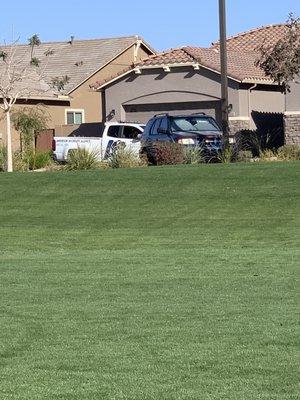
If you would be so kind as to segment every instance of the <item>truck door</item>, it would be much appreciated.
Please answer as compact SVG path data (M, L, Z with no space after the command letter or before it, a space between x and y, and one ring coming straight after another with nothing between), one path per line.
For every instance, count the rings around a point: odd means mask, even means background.
M128 125L111 125L108 129L107 136L103 142L103 150L104 148L103 156L106 160L112 153L115 147L121 144L128 148L131 148L134 152L139 153L140 147L140 141L137 136L142 133L142 130L137 127Z

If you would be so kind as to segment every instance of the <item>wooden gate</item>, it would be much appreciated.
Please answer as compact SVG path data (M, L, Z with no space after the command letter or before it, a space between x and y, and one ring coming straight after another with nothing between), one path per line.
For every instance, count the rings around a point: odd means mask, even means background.
M47 151L52 149L52 142L54 135L54 129L48 129L40 132L36 139L36 150L41 151Z

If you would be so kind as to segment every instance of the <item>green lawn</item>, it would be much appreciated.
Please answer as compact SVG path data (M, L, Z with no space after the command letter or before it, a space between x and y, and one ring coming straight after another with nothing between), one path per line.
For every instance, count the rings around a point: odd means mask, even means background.
M41 400L47 399L171 400L192 399L215 400L298 399L298 349L299 267L300 163L279 163L186 166L70 173L22 173L0 174L0 399Z

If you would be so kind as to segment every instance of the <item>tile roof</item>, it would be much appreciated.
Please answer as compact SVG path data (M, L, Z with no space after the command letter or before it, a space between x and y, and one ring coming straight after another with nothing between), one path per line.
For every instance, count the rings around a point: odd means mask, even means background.
M175 48L177 49L172 49L161 53L152 55L138 63L138 66L141 67L145 66L173 64L190 63L195 62L193 55L190 55L187 51L186 53L185 48Z
M70 79L69 83L65 85L65 92L69 93L102 67L127 48L134 44L139 38L136 36L101 39L83 40L74 40L72 43L68 42L53 42L43 43L39 46L36 46L34 50L34 56L40 60L44 70L43 76L45 84L51 85L52 79L58 76L60 77L67 75ZM29 45L17 45L17 59L26 59L28 56ZM54 50L53 55L46 57L45 53L50 50ZM5 49L5 46L0 46L1 51ZM53 91L49 92L53 95Z
M260 82L269 84L273 83L271 79L265 75L264 71L255 65L255 62L259 57L258 47L263 43L271 46L284 37L287 28L285 24L277 24L259 28L227 38L228 62L228 76L239 81L253 82L254 83ZM219 42L215 42L210 48L193 47L189 46L173 49L157 54L152 55L132 67L146 68L157 67L165 65L171 66L188 64L189 65L198 63L202 66L220 73L220 63ZM105 81L98 82L92 87L98 88L115 79L120 75L115 75ZM130 68L120 74L122 75L130 70Z
M287 24L275 24L261 27L229 37L227 39L227 49L235 51L255 51L264 43L270 46L274 46L278 40L283 38L287 30ZM219 42L212 43L212 48L219 48Z
M245 53L236 51L228 51L227 57L228 59L228 76L235 79L239 81L252 80L270 80L260 68L255 66L255 60L259 57L258 53L252 52ZM210 49L194 47L187 47L183 49L195 58L195 60L201 65L208 68L219 72L221 71L220 60L220 53L215 49Z
M172 49L169 51L151 56L136 65L139 67L152 67L164 65L168 65L170 66L180 64L199 64L209 69L219 72L221 71L220 62L220 54L217 49L196 47L183 47L178 49ZM254 52L243 53L236 51L228 51L228 76L239 81L248 80L264 80L269 81L269 80L261 69L255 66L255 61L259 54Z

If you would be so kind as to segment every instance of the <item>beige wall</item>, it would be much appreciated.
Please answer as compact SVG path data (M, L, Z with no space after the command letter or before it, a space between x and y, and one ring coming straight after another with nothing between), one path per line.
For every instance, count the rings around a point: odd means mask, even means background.
M242 87L239 91L239 102L240 116L246 117L250 117L250 128L253 129L255 128L255 124L252 117L251 112L253 111L267 113L283 113L285 109L285 98L284 94L280 92L277 88L271 87L261 87L253 88L249 94L250 84L248 89Z
M101 93L91 90L90 85L98 81L102 81L109 78L128 67L133 63L134 59L134 45L133 45L114 60L106 66L96 73L80 86L73 91L70 95L71 100L68 102L48 102L45 106L45 111L49 116L48 128L53 129L57 126L61 126L66 124L65 116L67 109L83 109L85 117L84 122L98 122L102 120L102 100ZM5 132L6 123L3 115L0 112L0 144L5 142L6 133ZM143 47L140 47L137 54L138 60L145 58L150 54L150 51ZM14 149L19 149L19 133L13 129L13 145ZM38 102L31 102L24 104L16 104L14 109L15 111L23 107L34 107Z
M140 104L138 105L165 103L196 102L219 101L221 93L220 88L220 75L208 70L204 68L197 70L190 66L173 67L170 72L164 72L162 68L154 68L142 70L142 74L136 74L132 72L116 81L106 87L106 109L107 115L115 113L114 119L125 119L124 110L126 106ZM234 112L239 116L238 89L238 85L235 81L229 80L229 93L230 101L233 105Z

